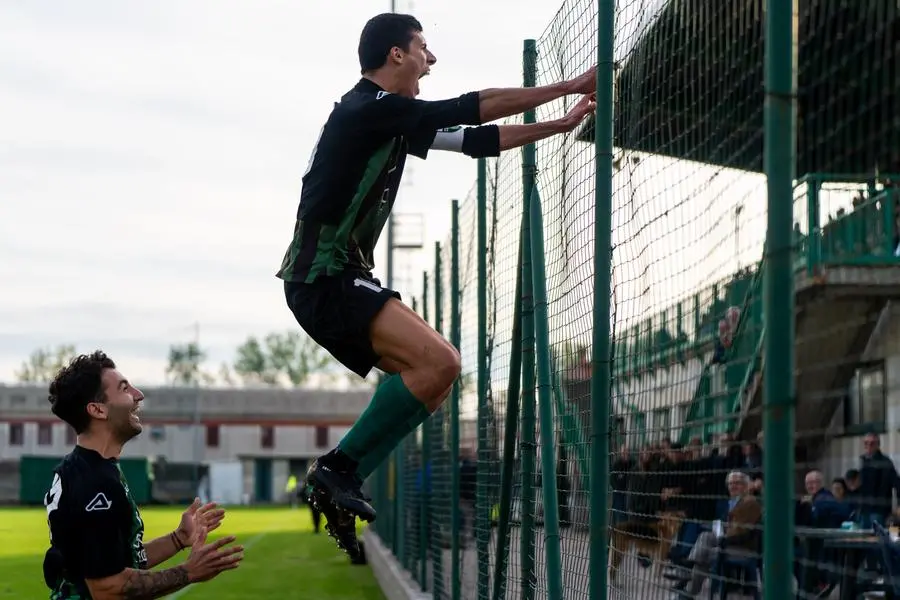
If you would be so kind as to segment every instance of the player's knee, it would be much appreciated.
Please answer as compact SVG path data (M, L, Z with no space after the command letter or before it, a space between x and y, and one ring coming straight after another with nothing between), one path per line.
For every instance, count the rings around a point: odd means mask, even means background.
M436 394L441 394L456 381L460 374L461 370L461 356L457 349L449 345L437 363L435 369L438 380L437 387L441 389Z
M440 399L457 378L461 370L461 359L458 351L450 345L446 344L428 354L428 360L426 364L421 365L419 372L427 382L426 389L421 390L426 403L433 410L441 403L433 404Z

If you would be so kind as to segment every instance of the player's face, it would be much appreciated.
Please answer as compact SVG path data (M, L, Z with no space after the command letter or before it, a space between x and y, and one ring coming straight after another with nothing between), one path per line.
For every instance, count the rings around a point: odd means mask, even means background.
M117 369L107 369L102 376L103 386L106 399L106 421L109 428L119 441L126 442L139 434L142 430L139 414L141 403L145 396L141 391L129 383Z
M429 74L431 66L436 63L436 58L428 48L422 32L415 32L411 41L407 52L403 53L400 65L400 71L402 83L402 95L409 97L417 97L420 91L419 80Z

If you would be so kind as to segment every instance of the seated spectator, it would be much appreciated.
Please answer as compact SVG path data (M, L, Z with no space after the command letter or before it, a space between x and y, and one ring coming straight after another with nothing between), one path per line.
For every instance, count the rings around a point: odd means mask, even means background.
M812 527L827 528L840 528L842 523L850 518L850 510L848 505L840 502L836 499L832 492L824 487L824 478L822 472L818 470L812 470L805 476L805 486L807 494L803 501L811 505L812 513Z
M724 553L726 558L744 558L757 556L759 552L759 527L762 517L761 503L749 491L750 479L744 472L732 471L727 475L726 482L729 493L729 500L721 505L723 512L723 531L708 531L701 534L691 551L688 559L692 567L690 579L675 585L674 589L679 592L676 598L693 598L698 595L712 567L719 557L720 553Z
M824 478L822 472L814 469L807 473L804 484L807 494L802 500L802 504L809 507L810 526L817 528L840 528L842 523L850 519L851 510L848 504L838 501L831 491L824 487ZM826 593L837 571L837 553L826 549L820 539L807 539L809 577L808 582L816 594Z
M843 502L847 494L848 490L846 482L843 478L837 477L832 480L831 491L835 498L839 502Z
M859 513L859 507L861 478L860 473L857 469L849 469L845 474L844 479L846 486L846 492L843 500L849 507L852 513Z

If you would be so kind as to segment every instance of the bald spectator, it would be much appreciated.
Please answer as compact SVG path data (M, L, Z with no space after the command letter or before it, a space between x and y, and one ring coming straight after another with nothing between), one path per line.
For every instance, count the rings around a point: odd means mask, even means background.
M805 478L805 487L807 494L803 501L811 506L812 526L822 528L840 528L842 523L850 518L850 511L847 506L838 501L830 490L824 487L824 474L820 471L815 469L808 472Z

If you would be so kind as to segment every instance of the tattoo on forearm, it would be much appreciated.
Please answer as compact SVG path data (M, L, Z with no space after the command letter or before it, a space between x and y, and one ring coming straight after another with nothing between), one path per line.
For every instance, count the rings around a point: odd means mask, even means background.
M134 570L122 589L122 597L127 600L151 600L169 594L186 586L189 582L187 569L182 565L159 571Z

